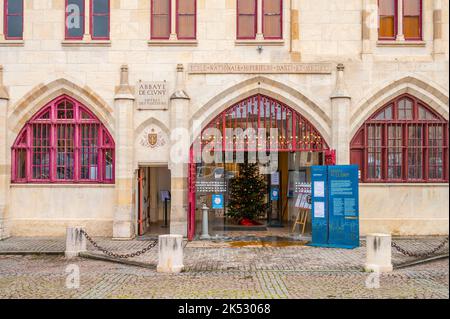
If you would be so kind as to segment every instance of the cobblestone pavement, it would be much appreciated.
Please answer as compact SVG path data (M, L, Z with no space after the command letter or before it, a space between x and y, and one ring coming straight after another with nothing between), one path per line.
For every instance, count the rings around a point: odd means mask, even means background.
M185 272L179 275L160 274L148 269L84 259L76 259L68 263L62 256L0 256L0 298L123 298L272 298L449 298L448 259L380 276L380 289L370 289L365 286L369 274L355 271L313 271L259 270L207 271ZM76 265L80 271L80 289L66 289L67 265Z
M257 244L236 248L229 243L193 242L187 244L185 251L185 272L179 275L158 274L155 270L85 259L75 259L69 263L61 256L32 256L0 255L0 298L449 298L448 259L399 270L380 276L380 289L368 289L365 282L370 275L361 271L364 261L365 247L352 250L329 249L301 246L273 247L269 244ZM38 239L13 238L0 242L0 252L27 250L34 251L61 252L64 248L64 239ZM95 239L103 246L116 252L131 252L145 247L149 242L138 240L123 242L106 239ZM416 238L395 241L403 247L415 251L426 251L436 246L444 238ZM66 289L67 267L70 263L80 268L80 289ZM153 250L136 260L156 265L157 249ZM393 250L394 263L402 263L409 260Z

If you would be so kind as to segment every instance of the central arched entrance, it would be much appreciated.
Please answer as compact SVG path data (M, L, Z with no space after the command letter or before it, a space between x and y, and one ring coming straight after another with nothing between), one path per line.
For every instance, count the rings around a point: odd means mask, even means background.
M189 197L188 236L190 241L201 234L201 210L204 204L212 210L209 215L210 235L216 236L241 234L247 230L254 232L277 228L275 233L282 232L288 234L294 232L292 224L298 214L295 205L296 198L294 194L299 186L310 183L310 167L314 165L323 165L329 148L319 131L303 116L292 108L266 95L257 94L231 106L217 116L205 126L191 147L189 171ZM232 199L235 212L236 202L236 178L241 175L244 169L248 169L249 163L265 183L267 191L261 196L265 209L251 225L242 225L235 216L231 219L228 204Z

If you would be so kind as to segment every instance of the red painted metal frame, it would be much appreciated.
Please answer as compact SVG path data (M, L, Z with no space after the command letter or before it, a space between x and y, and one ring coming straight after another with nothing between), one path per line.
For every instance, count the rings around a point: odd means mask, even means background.
M237 24L236 22L237 27L236 32L236 38L239 40L252 40L256 39L257 30L258 24L258 9L257 0L254 0L255 5L254 18L254 36L250 37L243 37L239 35L239 19L240 15L239 10L239 0L237 0L236 13L236 18Z
M261 150L262 148L256 147L256 149L244 145L244 149L236 148L236 144L233 139L233 149L228 149L228 144L226 138L225 129L241 127L245 130L251 127L255 129L262 128L278 128L282 136L287 136L290 128L292 135L292 142L286 142L286 139L281 139L281 146L274 150L267 146L267 140L264 150L278 152L325 152L329 151L329 147L319 132L315 129L313 125L300 114L288 106L272 98L261 94L257 94L231 106L213 119L209 124L204 127L201 134L197 139L201 139L208 128L216 127L221 130L223 137L221 151L250 151ZM188 198L189 205L188 212L188 239L193 240L195 233L196 187L195 187L197 163L195 161L194 146L192 145L190 149L190 162L189 166L188 187L189 191ZM233 119L227 120L227 115L232 114L238 110L242 115L245 109L245 120L238 122L237 116ZM309 141L310 136L314 136L319 142L320 147L306 147L307 144L312 145L318 145ZM300 134L308 135L308 141L300 139ZM255 121L255 104L258 110ZM252 119L249 122L249 107ZM264 113L264 117L262 120L262 109ZM281 126L278 126L278 122L281 122ZM281 113L280 120L277 118ZM258 127L253 127L254 123ZM270 111L269 117L267 112Z
M350 146L351 152L363 151L363 164L361 178L362 182L373 183L427 183L431 182L442 183L447 183L449 179L448 138L448 122L444 118L434 111L422 101L408 94L403 94L388 103L373 114L358 131L352 141ZM388 174L388 127L394 125L400 126L402 130L402 142L401 151L402 157L401 161L402 171L402 175L400 179L389 179ZM422 151L422 179L409 178L408 162L409 150L410 150L408 142L409 134L408 127L422 125L422 143L421 147ZM382 131L381 136L381 178L377 179L369 178L368 173L368 149L369 145L368 132L368 127L371 125L381 127ZM442 152L442 178L436 179L429 178L429 152L434 149L440 149ZM398 119L398 102L404 99L410 99L413 103L413 116L412 120L404 120ZM442 145L435 147L429 146L429 139L428 135L429 127L442 127ZM392 120L376 120L375 118L378 114L391 105L393 108ZM437 120L427 120L419 119L419 107L423 108L432 114ZM361 133L364 137L364 144L358 147L357 138Z
M172 2L171 0L167 0L169 3L169 10L168 15L169 19L168 24L169 22L169 35L166 37L157 37L153 36L154 24L153 25L154 21L153 17L154 15L153 11L154 1L155 0L151 0L150 3L150 13L151 17L150 30L150 39L157 40L168 40L170 37L171 32L172 16L171 11L172 13Z
M176 3L176 31L178 39L183 40L195 40L197 37L197 13L198 15L197 8L197 0L194 0L194 36L192 37L180 37L179 34L179 10L178 12L179 6L179 1L181 0L177 0Z
M379 34L380 34L379 29L379 24L378 26L378 39L382 41L385 40L383 41L389 40L387 41L395 40L397 40L396 39L398 32L398 2L399 0L393 0L394 2L394 36L392 37L381 37ZM378 25L380 22L380 15L378 12ZM378 8L380 7L379 4L380 0L378 0Z
M22 21L22 36L20 37L9 37L8 34L8 17L10 16L20 16L20 14L12 14L10 15L8 12L8 2L11 0L4 0L4 35L6 40L23 40L24 26L24 1L22 0L14 0L17 1L22 1L22 15L21 13Z
M110 27L111 9L110 0L108 0L108 12L99 14L98 13L94 14L93 10L94 6L93 4L95 0L91 0L90 3L90 32L92 40L110 40ZM97 16L107 16L108 18L108 36L104 37L96 37L93 32L94 30L94 15Z
M420 2L419 22L419 32L420 36L415 38L405 38L406 41L422 41L423 39L423 0L419 0ZM403 6L402 21L404 24L404 20L405 14L404 16L405 7L404 2L403 2ZM400 1L405 1L403 0L402 0Z
M267 37L265 34L264 26L265 26L264 20L266 15L265 12L264 7L265 9L264 2L268 0L263 0L262 5L262 25L263 29L264 39L275 39L273 40L279 39L283 39L283 0L278 0L280 3L280 36L274 37Z
M115 180L115 145L111 135L94 114L83 105L74 99L66 95L62 95L49 103L39 111L26 123L16 139L12 147L12 166L11 179L12 183L33 183L40 184L57 183L66 184L79 183L96 184L100 183L105 184L113 184ZM57 129L59 125L74 126L73 157L73 179L57 179L57 152L58 148ZM32 170L34 149L36 148L33 144L33 126L42 125L48 126L50 133L48 137L49 175L49 179L34 179ZM82 148L95 148L96 153L97 173L97 179L81 179L81 156ZM98 128L96 138L96 145L82 146L82 137L81 128L85 125L93 125ZM62 101L67 101L73 105L73 119L57 119L57 107ZM26 150L26 156L25 163L26 169L25 179L17 177L17 153L21 150ZM111 153L112 158L111 179L106 178L106 153ZM49 119L40 119L45 113L49 113ZM90 118L86 119L81 118L83 113L87 114ZM21 142L25 137L26 143ZM90 156L87 160L91 160Z
M82 0L83 2L83 7L81 13L80 11L80 16L82 19L82 28L83 32L82 33L83 35L79 37L73 37L69 36L69 34L67 26L67 22L68 14L67 10L68 6L68 1L70 0L65 0L64 20L65 32L65 39L68 40L82 40L85 32L85 12L86 0Z

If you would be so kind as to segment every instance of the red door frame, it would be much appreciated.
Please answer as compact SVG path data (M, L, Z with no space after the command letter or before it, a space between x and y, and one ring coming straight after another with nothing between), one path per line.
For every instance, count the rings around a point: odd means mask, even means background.
M266 147L266 151L289 152L324 152L326 157L327 163L335 162L335 153L331 152L326 142L316 128L306 119L299 113L290 107L272 98L261 94L257 94L231 106L221 113L206 125L198 138L202 137L205 130L212 127L220 128L222 135L222 150L227 150L227 144L225 130L227 126L235 128L239 125L244 127L244 121L237 121L238 115L246 114L245 125L244 129L252 127L255 122L255 103L257 103L257 124L258 128L277 128L281 133L281 139L276 150L271 149ZM195 235L196 211L196 189L195 185L197 164L194 159L194 145L191 145L190 152L190 157L188 183L188 240L193 240ZM233 143L233 151L255 151L246 145L243 150L236 148L237 144ZM227 119L227 115L231 115L231 119ZM289 128L292 136L288 136ZM260 114L262 109L265 114Z

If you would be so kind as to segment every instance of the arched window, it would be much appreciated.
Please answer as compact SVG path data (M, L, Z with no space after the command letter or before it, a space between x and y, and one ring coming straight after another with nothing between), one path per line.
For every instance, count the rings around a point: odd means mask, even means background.
M409 95L403 95L390 102L366 121L355 136L351 144L351 160L353 164L358 164L361 170L361 180L365 182L399 182L403 183L428 182L448 182L448 122L419 100Z
M29 120L20 133L12 148L12 183L114 183L114 142L111 136L95 115L84 106L70 97L64 95L51 102L43 108Z

